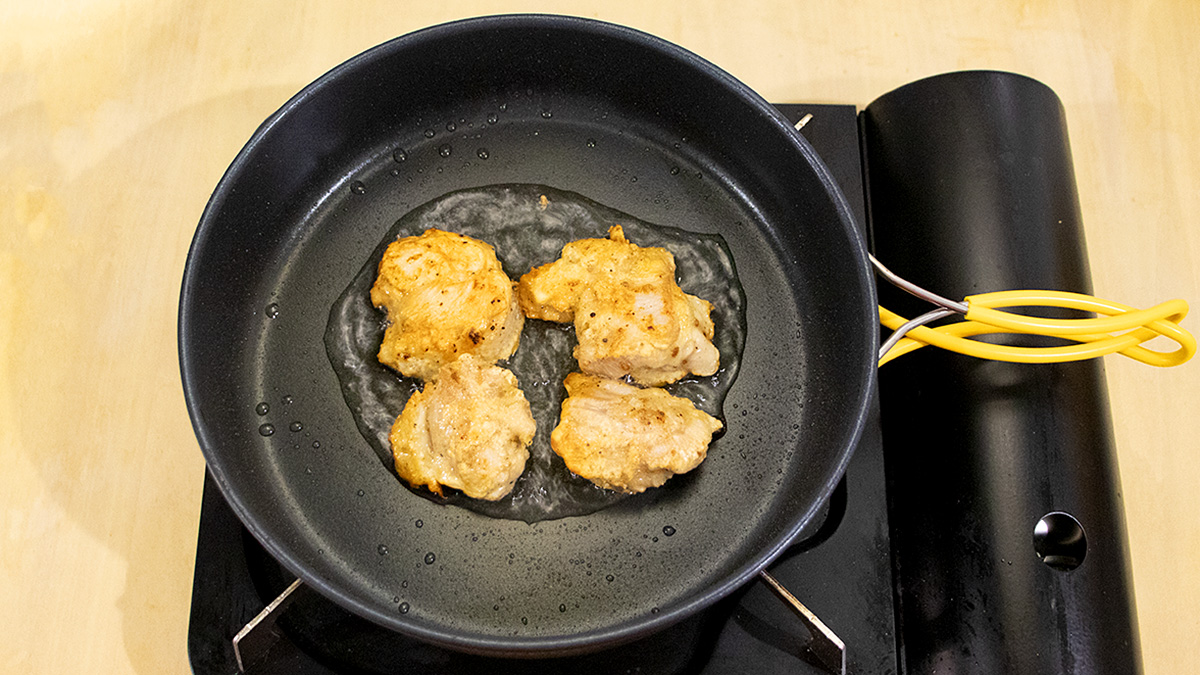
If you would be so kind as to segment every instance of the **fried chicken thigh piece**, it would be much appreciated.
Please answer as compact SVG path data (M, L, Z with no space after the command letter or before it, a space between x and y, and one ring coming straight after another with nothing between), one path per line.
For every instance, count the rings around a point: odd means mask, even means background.
M422 235L397 239L388 246L380 262L378 275L370 293L372 304L386 309L389 321L378 355L378 360L406 376L434 380L440 367L468 352L489 363L508 358L516 350L524 320L511 281L504 272L491 245L464 235L429 228Z
M661 485L674 475L692 470L704 460L713 434L724 426L719 420L695 408L689 400L674 396L662 389L637 387L618 381L572 372L565 381L568 397L562 404L560 422L551 435L551 446L562 457L571 471L606 489L635 493Z
M473 498L495 501L508 494L523 471L529 455L528 448L537 429L530 407L511 372L498 366L487 364L469 354L441 367L435 382L428 383L423 391L413 394L392 427L389 437L397 472L410 486L425 486L440 496L444 487L454 488Z
M660 247L640 247L626 240L622 228L618 225L610 228L608 239L592 238L573 241L564 246L558 260L533 269L522 277L518 286L518 295L522 309L528 317L558 322L569 322L575 319L575 310L588 286L605 277L618 278L629 284L639 286L657 282L666 277L673 281L675 269L674 259L670 252Z
M670 251L656 247L640 247L625 239L621 226L612 226L608 239L583 239L565 245L559 259L531 270L520 279L517 293L522 310L527 317L560 322L574 321L578 343L574 354L583 372L617 379L628 375L641 384L656 386L676 381L689 374L712 375L719 366L719 352L711 342L714 332L709 302L683 292L675 280L675 263Z
M710 318L711 306L707 301L684 293L674 283L654 283L638 287L603 279L584 292L574 324L578 341L574 354L583 372L615 379L629 375L640 384L658 386L674 382L690 374L713 375L719 364L719 353L710 341L715 329Z

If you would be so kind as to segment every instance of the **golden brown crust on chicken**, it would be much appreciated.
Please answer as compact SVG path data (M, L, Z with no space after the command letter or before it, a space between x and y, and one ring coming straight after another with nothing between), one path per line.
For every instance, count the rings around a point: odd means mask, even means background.
M435 379L440 367L467 353L473 354L489 364L507 358L516 350L524 320L511 281L504 272L491 245L464 235L431 229L419 236L399 238L388 246L380 262L378 276L370 292L372 304L387 309L388 323L378 356L379 360L404 375L429 380Z
M719 354L711 341L715 330L710 317L712 306L707 301L684 293L675 280L675 261L669 250L656 247L639 247L626 239L620 226L611 227L608 239L582 239L565 245L558 260L535 268L521 278L517 293L522 310L527 317L560 322L574 321L579 344L574 353L582 371L615 379L629 375L640 384L661 385L676 381L689 374L712 375L719 366Z
M515 376L508 370L484 363L470 354L441 367L436 382L427 384L424 390L413 394L393 426L389 437L397 473L412 486L424 486L441 496L443 486L460 490L469 497L495 501L508 494L523 471L536 427L528 402L519 388Z
M661 485L673 475L692 470L704 460L713 433L723 428L720 421L699 410L688 400L656 388L640 388L618 381L572 372L565 381L568 397L562 404L560 422L551 435L551 447L562 457L571 471L606 489L635 493Z

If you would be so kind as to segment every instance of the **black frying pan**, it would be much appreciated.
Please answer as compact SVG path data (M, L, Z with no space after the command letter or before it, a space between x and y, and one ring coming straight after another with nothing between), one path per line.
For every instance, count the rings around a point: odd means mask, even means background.
M875 299L869 265L844 200L809 145L768 104L725 72L675 46L634 30L565 17L505 16L465 21L424 30L377 47L336 68L293 98L255 133L216 188L198 227L183 280L179 325L181 368L190 414L211 473L244 524L281 563L329 598L374 622L425 640L467 651L504 655L565 654L609 645L666 627L736 589L777 556L820 507L841 475L860 432L875 370ZM699 469L645 495L586 516L526 524L424 499L403 486L356 429L322 344L331 305L396 220L410 209L454 190L501 183L540 184L576 193L649 222L724 236L748 299L746 341L739 374L724 405L726 428Z

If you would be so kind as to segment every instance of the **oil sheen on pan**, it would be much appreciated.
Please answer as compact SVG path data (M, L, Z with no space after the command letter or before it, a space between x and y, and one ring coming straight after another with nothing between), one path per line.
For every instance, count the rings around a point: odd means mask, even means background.
M368 295L384 250L397 237L416 235L433 228L464 234L492 244L507 276L515 280L533 267L556 260L564 244L583 238L604 238L612 225L621 225L627 238L639 246L663 246L675 256L677 281L684 291L713 303L714 343L721 355L720 369L710 377L689 377L665 387L670 393L690 399L697 408L724 421L722 403L736 377L746 335L746 298L728 247L721 237L647 223L573 193L542 186L513 184L469 189L447 194L407 213L390 228L353 280L332 306L325 334L325 347L359 431L379 456L385 471L394 472L388 431L410 395L421 387L418 380L402 377L376 359L386 323L386 313L372 306ZM576 343L573 325L527 319L516 354L499 364L513 370L530 405L538 427L524 472L509 495L496 502L477 500L452 492L442 499L425 490L411 490L423 497L495 517L533 522L589 514L630 496L605 490L571 473L550 447L550 433L556 425L565 394L564 377L579 369L572 353ZM657 490L676 488L679 476ZM397 476L397 490L407 489Z

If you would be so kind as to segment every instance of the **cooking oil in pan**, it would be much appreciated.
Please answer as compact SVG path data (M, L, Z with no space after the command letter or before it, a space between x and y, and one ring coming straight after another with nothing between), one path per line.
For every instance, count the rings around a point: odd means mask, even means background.
M370 305L369 293L385 248L398 237L418 235L431 227L464 234L492 244L506 273L515 280L533 267L556 260L565 244L581 238L606 237L609 226L620 224L629 240L641 246L661 246L675 256L678 282L684 291L713 303L714 343L721 355L721 368L713 377L690 377L666 387L671 393L688 398L700 409L723 420L722 403L737 373L745 338L746 299L727 245L721 237L650 224L572 193L536 185L499 185L452 192L406 214L388 231L354 279L333 305L325 335L326 349L358 428L389 471L394 471L388 433L410 395L422 386L418 380L402 377L376 360L386 322L385 312ZM556 425L565 392L563 379L578 368L572 354L576 342L573 326L527 319L516 354L500 365L514 371L538 426L525 471L509 495L495 502L471 499L452 490L442 499L422 489L413 491L425 497L500 518L533 522L590 513L617 503L629 496L605 490L571 473L550 447L550 433ZM657 490L678 488L679 477Z

